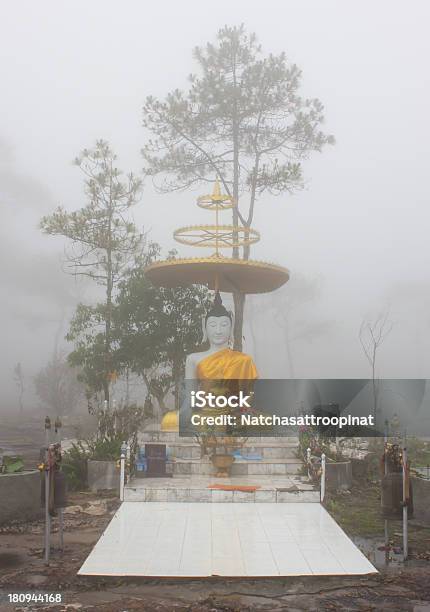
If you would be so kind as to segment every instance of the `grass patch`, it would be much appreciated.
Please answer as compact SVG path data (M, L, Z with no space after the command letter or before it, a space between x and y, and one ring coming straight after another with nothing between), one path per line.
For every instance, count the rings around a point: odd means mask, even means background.
M380 504L380 483L366 482L355 483L350 493L344 492L331 493L325 503L326 508L341 527L350 537L359 536L365 538L378 538L382 544L384 540L384 519L381 515ZM426 555L419 558L430 558L430 526L416 525L412 519L409 523L409 546L414 555ZM389 541L396 546L402 546L402 520L388 520Z
M381 515L380 508L380 488L377 484L369 483L355 485L350 492L338 492L330 494L325 504L327 509L333 517L346 532L351 536L373 537L384 533L384 520Z

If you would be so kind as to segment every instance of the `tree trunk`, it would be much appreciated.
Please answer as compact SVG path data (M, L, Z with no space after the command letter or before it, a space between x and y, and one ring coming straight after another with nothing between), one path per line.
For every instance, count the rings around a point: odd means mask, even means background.
M289 364L289 368L290 378L293 379L295 378L295 374L293 360L291 348L291 344L290 340L289 333L290 332L286 331L285 340L286 338L286 348L287 356Z
M107 401L109 407L110 391L109 387L111 370L111 356L110 352L111 344L111 330L112 308L113 274L112 276L112 247L111 243L112 225L112 163L111 161L110 170L110 192L109 209L107 235L107 243L106 254L107 258L106 279L106 308L105 331L105 367L103 387L105 401Z
M375 379L376 373L376 346L375 344L373 348L372 361L372 385L374 405L373 408L373 415L375 420L376 420L377 410L377 402L378 404L377 392L376 377Z
M254 324L255 317L254 308L248 309L249 327L250 334L252 341L253 355L256 363L259 363L258 355L259 356L258 350L257 335L255 329L255 322Z
M108 279L107 301L106 306L105 337L105 351L104 362L105 360L104 369L103 384L104 400L108 402L109 406L110 392L109 386L110 378L110 343L111 321L111 292L110 283Z
M125 401L125 405L128 406L130 401L129 392L130 388L129 379L130 374L130 370L127 366L126 371L126 382Z
M236 229L239 225L238 207L239 205L239 174L240 170L239 163L239 131L237 107L237 98L234 94L232 125L233 145L233 207L232 211L233 215L233 225ZM233 336L234 338L234 350L242 351L243 341L243 323L244 315L245 295L238 292L233 293L235 315ZM233 60L233 79L235 91L237 87L235 60ZM233 258L239 259L239 248L235 246L233 249ZM233 239L235 243L238 237L237 233L233 231Z
M179 411L180 405L180 396L181 374L181 361L178 363L174 363L172 367L172 371L174 380L174 392L173 390L174 398L174 409Z
M24 409L23 402L23 395L24 391L22 387L20 389L19 399L20 413L22 414Z
M244 310L246 295L241 293L236 292L233 294L234 302L235 317L234 320L234 350L242 351L243 345L243 330Z
M161 421L165 413L168 411L165 402L165 396L161 393L154 393L155 397L157 401L158 406L159 422L161 425Z

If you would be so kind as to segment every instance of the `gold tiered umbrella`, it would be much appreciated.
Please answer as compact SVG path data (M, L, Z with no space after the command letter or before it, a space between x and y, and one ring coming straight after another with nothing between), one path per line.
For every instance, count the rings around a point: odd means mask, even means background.
M288 281L289 273L287 269L270 263L226 257L219 253L221 249L250 246L260 239L260 233L254 228L219 224L219 214L223 211L230 209L235 205L232 197L221 193L219 181L216 180L213 193L198 198L197 205L215 213L215 225L195 225L179 228L174 233L174 239L182 244L214 249L213 253L207 257L172 259L153 263L145 269L146 275L155 285L172 288L194 284L205 284L211 289L223 292L240 292L246 294L264 293L273 291ZM167 432L178 431L178 411L172 410L164 415L161 424L161 430Z
M156 262L146 268L146 275L156 286L172 287L194 284L205 284L211 289L223 292L240 292L246 294L264 293L273 291L287 282L290 274L286 268L273 264L259 261L236 259L221 255L220 249L249 246L259 241L260 235L258 231L248 227L219 224L219 212L233 208L234 202L232 197L221 193L220 186L217 179L212 194L199 197L197 201L198 206L215 212L215 225L195 225L179 228L174 233L174 239L182 244L214 249L214 253L207 257L172 259Z

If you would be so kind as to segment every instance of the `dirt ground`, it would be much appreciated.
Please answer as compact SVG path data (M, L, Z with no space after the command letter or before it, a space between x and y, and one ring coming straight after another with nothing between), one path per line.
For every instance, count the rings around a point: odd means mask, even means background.
M102 579L77 576L77 571L110 520L119 504L118 499L108 494L102 496L89 493L71 494L69 500L72 505L65 516L65 549L62 553L55 547L49 567L45 566L43 556L43 521L9 524L0 528L0 595L0 611L17 611L48 610L55 612L70 610L114 612L137 610L156 612L181 611L227 612L252 610L331 611L335 610L424 612L430 610L430 564L425 553L426 539L422 537L422 549L413 553L415 560L407 567L391 569L370 577L335 577L246 580L220 579L173 580L149 579ZM64 602L60 605L29 604L5 604L5 594L12 592L36 592L62 592ZM53 547L58 546L57 520L54 519Z

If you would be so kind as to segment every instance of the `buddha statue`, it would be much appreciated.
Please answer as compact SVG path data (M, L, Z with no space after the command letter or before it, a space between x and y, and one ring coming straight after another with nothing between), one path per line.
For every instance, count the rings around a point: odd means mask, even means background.
M189 380L193 379L201 381L208 380L255 380L258 376L257 369L251 357L243 352L231 350L230 343L232 338L233 320L232 313L223 306L220 293L216 292L213 306L206 315L204 322L204 341L209 341L209 348L204 351L193 353L187 356L185 370L185 378Z
M189 395L191 390L202 389L220 394L234 394L240 385L241 389L248 383L244 381L252 381L258 378L258 373L252 357L240 351L231 350L230 345L232 341L233 321L233 314L223 306L220 294L216 292L213 305L207 313L203 321L203 343L209 342L209 346L206 350L189 354L186 359L185 370L185 378L186 396L181 408L181 413L184 423L190 414ZM161 424L161 431L170 432L178 431L178 411L171 410L164 415Z
M252 357L242 352L233 350L230 346L232 342L233 314L223 306L220 294L216 292L213 304L207 313L203 321L203 341L209 344L208 348L202 351L193 353L187 356L185 368L185 399L181 409L181 429L187 430L192 413L197 410L202 414L213 416L230 413L237 409L211 407L207 405L200 408L192 409L189 400L191 391L197 390L223 397L236 396L241 391L247 395L252 389L253 383L258 377L258 372ZM212 433L231 435L230 427L219 426ZM200 429L201 434L205 430Z

